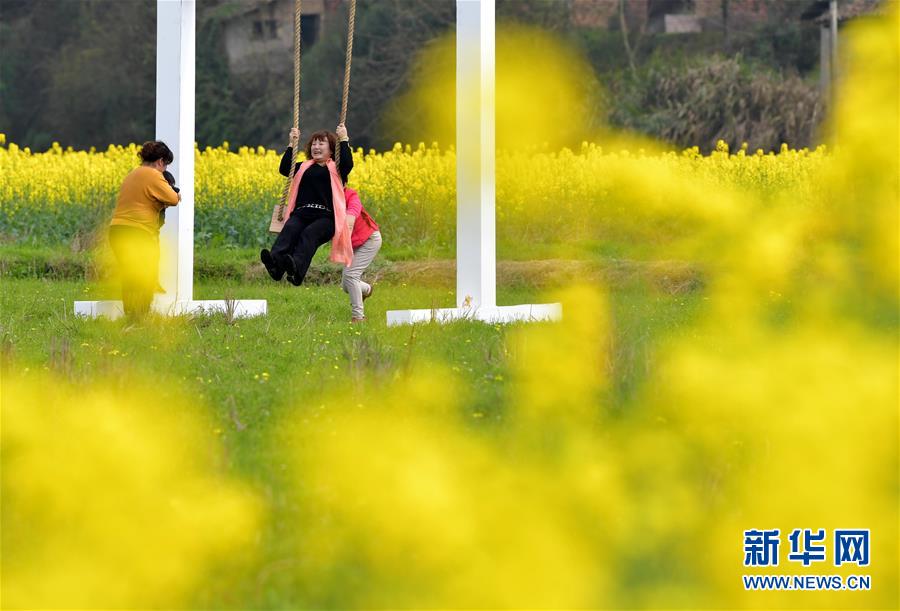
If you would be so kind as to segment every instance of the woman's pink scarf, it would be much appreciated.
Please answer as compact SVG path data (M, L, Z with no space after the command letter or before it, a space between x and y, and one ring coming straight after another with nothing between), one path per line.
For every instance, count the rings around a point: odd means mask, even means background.
M344 193L344 187L337 172L336 166L333 160L327 160L327 166L330 175L335 225L335 232L332 242L330 261L342 263L348 268L352 261L353 255L350 232L346 223L346 205ZM305 172L315 161L307 160L301 164L292 181L288 198L288 205L285 218L289 218L294 208L301 178Z

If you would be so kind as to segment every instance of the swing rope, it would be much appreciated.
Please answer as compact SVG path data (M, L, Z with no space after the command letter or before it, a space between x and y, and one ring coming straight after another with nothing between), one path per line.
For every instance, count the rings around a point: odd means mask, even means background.
M301 34L302 0L295 0L294 33L295 42L294 65L294 93L293 116L293 128L299 130L300 110ZM349 9L348 26L348 38L347 45L340 117L340 123L345 124L348 104L353 42L355 23L356 0L351 0ZM284 221L284 213L291 185L294 177L298 153L299 141L296 146L293 146L292 159L289 175L285 183L278 208L277 219L280 223ZM338 168L340 163L340 145L335 152L335 161Z
M301 32L302 0L295 0L294 31L295 44L294 63L294 90L293 113L293 129L299 129L300 109L300 75L301 53ZM294 177L299 145L298 141L292 148L292 159L288 177L284 185L277 216L279 222L284 221L284 212L291 185Z
M341 109L339 123L345 125L348 105L353 44L355 21L356 0L351 0L349 10L348 22L347 41L345 64L345 71L343 84ZM335 154L335 162L337 167L340 168L340 144L339 142Z

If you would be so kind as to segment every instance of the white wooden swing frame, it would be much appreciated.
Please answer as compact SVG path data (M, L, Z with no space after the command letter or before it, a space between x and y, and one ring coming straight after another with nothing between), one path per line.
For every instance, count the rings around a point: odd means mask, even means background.
M560 304L496 306L495 174L495 53L495 19L494 0L457 0L457 123L456 146L458 158L472 161L457 164L457 304L455 308L388 311L388 325L433 321L443 322L461 319L502 322L560 319L562 314ZM157 60L156 139L167 142L176 157L170 168L181 188L182 202L170 211L160 234L161 249L160 282L166 293L156 295L152 307L157 312L174 315L198 312L229 311L235 317L266 315L266 300L193 300L195 53L195 0L157 0ZM123 314L121 301L75 301L76 315L117 317Z

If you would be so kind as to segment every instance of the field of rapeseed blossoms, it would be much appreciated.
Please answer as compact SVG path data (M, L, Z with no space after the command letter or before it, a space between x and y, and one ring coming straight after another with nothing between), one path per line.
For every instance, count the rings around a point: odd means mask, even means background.
M539 148L499 154L497 161L497 207L498 239L502 242L530 241L550 244L603 237L607 240L667 241L679 236L673 219L648 223L631 201L634 183L648 183L644 188L670 177L708 187L698 196L703 200L715 198L717 191L752 191L773 196L790 191L801 205L814 205L818 193L811 179L829 155L822 148L816 151L784 149L776 153L719 150L706 157L691 149L681 152L606 150L602 144L585 143L557 152ZM84 241L103 228L112 210L122 177L137 164L137 145L111 146L106 151L74 151L55 146L47 152L34 152L3 141L0 135L0 239L35 245L67 245L77 237ZM360 191L364 201L396 246L429 244L447 249L455 243L455 151L420 144L416 147L396 145L391 152L357 151L350 185ZM231 152L227 145L196 152L195 239L199 245L252 247L268 244L268 214L281 193L282 178L277 173L280 151L243 148ZM655 208L665 216L664 201Z

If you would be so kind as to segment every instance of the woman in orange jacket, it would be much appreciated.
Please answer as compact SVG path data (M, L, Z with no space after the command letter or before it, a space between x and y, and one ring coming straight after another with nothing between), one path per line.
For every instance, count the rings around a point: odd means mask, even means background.
M161 213L167 207L177 205L182 198L164 176L166 169L174 160L174 155L167 145L160 141L147 141L137 154L143 163L128 174L122 183L109 228L109 241L119 266L122 283L122 297L125 313L129 318L139 318L148 312L154 291L157 287L159 260L159 233Z

